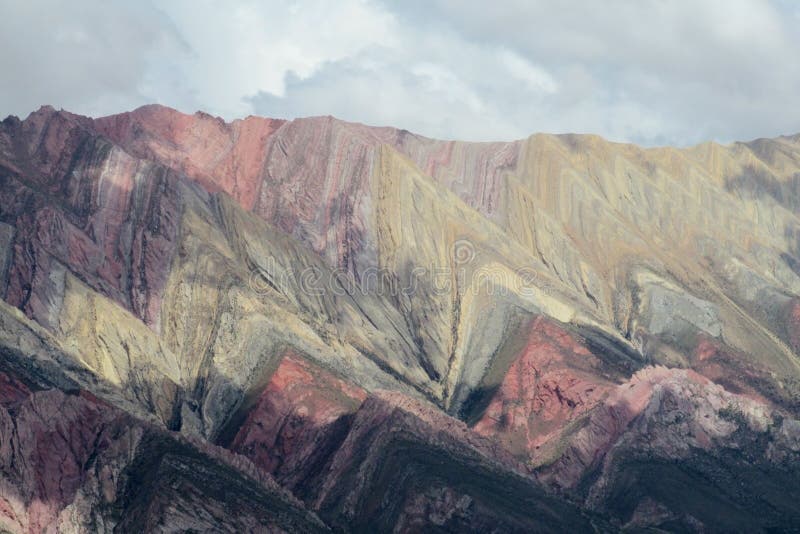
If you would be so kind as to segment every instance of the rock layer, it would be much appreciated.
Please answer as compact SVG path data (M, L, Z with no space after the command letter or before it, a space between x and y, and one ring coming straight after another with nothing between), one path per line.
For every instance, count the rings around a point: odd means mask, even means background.
M441 142L392 128L374 128L325 117L285 121L251 117L229 123L202 113L187 115L156 105L97 120L43 107L23 121L11 116L0 124L0 490L0 523L5 530L197 530L596 531L649 528L713 531L797 529L800 392L800 220L797 215L800 148L797 136L727 145L645 149L588 136L539 134L512 143Z

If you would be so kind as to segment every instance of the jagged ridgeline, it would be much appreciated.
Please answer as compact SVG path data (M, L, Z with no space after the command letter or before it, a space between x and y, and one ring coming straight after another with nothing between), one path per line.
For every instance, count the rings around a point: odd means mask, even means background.
M325 117L286 121L252 117L229 123L202 113L187 115L157 105L96 120L44 107L23 121L11 116L0 124L0 502L0 529L14 532L167 530L270 531L598 532L655 528L668 531L751 531L800 529L800 217L800 136L688 148L639 148L585 135L538 135L508 144L437 141L392 128L374 128Z

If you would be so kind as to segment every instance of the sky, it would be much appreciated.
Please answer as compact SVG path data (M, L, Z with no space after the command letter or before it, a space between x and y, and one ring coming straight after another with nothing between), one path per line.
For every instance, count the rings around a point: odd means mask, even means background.
M143 0L0 0L0 117L12 114L22 117L45 104L94 117L126 111L148 103L161 103L189 113L202 110L229 120L254 115L283 118L323 115L374 125L390 125L435 138L479 141L520 139L534 133L595 133L610 139L641 144L686 146L708 140L725 142L800 133L800 3L789 0L632 0L628 1L472 0L317 0L279 1Z

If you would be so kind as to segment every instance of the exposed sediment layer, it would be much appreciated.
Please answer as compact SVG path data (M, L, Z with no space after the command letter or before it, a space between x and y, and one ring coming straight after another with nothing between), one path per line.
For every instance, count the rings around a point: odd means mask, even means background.
M204 113L186 115L164 107L150 106L98 120L44 107L23 121L11 116L0 124L0 385L1 527L12 531L153 528L159 523L200 530L481 530L492 525L506 531L660 528L670 530L790 529L800 524L792 499L800 494L797 471L800 442L800 191L800 142L797 136L725 145L645 149L584 135L537 135L511 143L439 142L392 128L375 128L324 117L286 121L252 117L228 123Z

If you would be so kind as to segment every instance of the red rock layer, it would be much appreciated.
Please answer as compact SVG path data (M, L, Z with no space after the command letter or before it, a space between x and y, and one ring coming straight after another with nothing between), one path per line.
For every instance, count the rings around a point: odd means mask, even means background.
M211 191L221 190L230 194L244 207L296 237L322 255L333 265L355 271L354 258L361 250L368 221L364 208L369 202L369 187L374 149L392 136L393 129L375 129L340 122L330 118L300 119L290 122L253 117L228 123L203 113L187 115L162 106L146 106L135 111L94 120L94 128L135 156L160 163L184 173Z
M0 218L16 228L6 299L45 326L51 326L59 309L65 266L91 286L134 312L150 326L157 328L161 295L166 283L180 223L181 195L179 182L170 170L129 156L94 133L87 119L43 107L22 123L5 123L0 132L0 167L7 171L0 174Z
M578 338L549 320L537 317L530 327L526 344L509 369L480 420L475 424L474 429L483 435L496 437L511 451L519 457L531 459L536 457L540 446L562 430L567 424L592 408L613 388L613 384L602 379L596 371L593 375L590 370L599 368L600 363L596 356L585 347Z
M378 128L321 117L284 121L253 116L229 123L201 112L189 115L159 105L150 105L133 111L94 120L92 127L134 156L157 162L184 173L211 191L222 190L232 195L242 206L293 235L323 255L332 265L355 272L369 265L357 265L357 258L367 247L364 242L369 228L370 180L378 147L386 143L407 155L435 179L456 193L468 204L488 215L494 215L499 208L503 172L517 164L521 143L461 143L437 141L392 128Z
M712 448L714 439L727 436L737 427L719 415L723 410L735 407L753 419L750 425L754 427L764 426L768 408L761 403L740 395L733 395L693 370L673 369L658 366L646 368L638 372L627 382L616 387L577 430L557 437L547 447L558 451L558 456L554 463L540 468L537 472L538 478L560 488L574 488L582 478L603 463L607 464L615 460L612 452L625 439L642 441L653 457L679 459L693 450ZM563 443L566 448L560 451Z
M165 107L153 105L142 107L132 112L101 118L93 121L97 130L130 153L138 157L158 162L184 173L211 190L222 190L234 197L243 206L249 210L253 208L259 191L268 156L267 139L286 121L256 117L250 117L228 123L204 113L187 115Z
M303 477L312 474L306 471L324 458L320 456L329 439L335 440L334 433L347 431L347 426L337 429L343 417L355 412L366 397L366 392L295 354L289 353L283 359L235 437L230 449L249 458L259 467L276 475L279 480L291 488L302 481Z
M754 386L763 380L762 376L765 371L756 368L745 364L746 358L738 357L727 347L717 339L701 333L697 339L697 344L692 355L692 369L712 381L722 386L731 393L740 394L768 405L774 404L763 396Z

